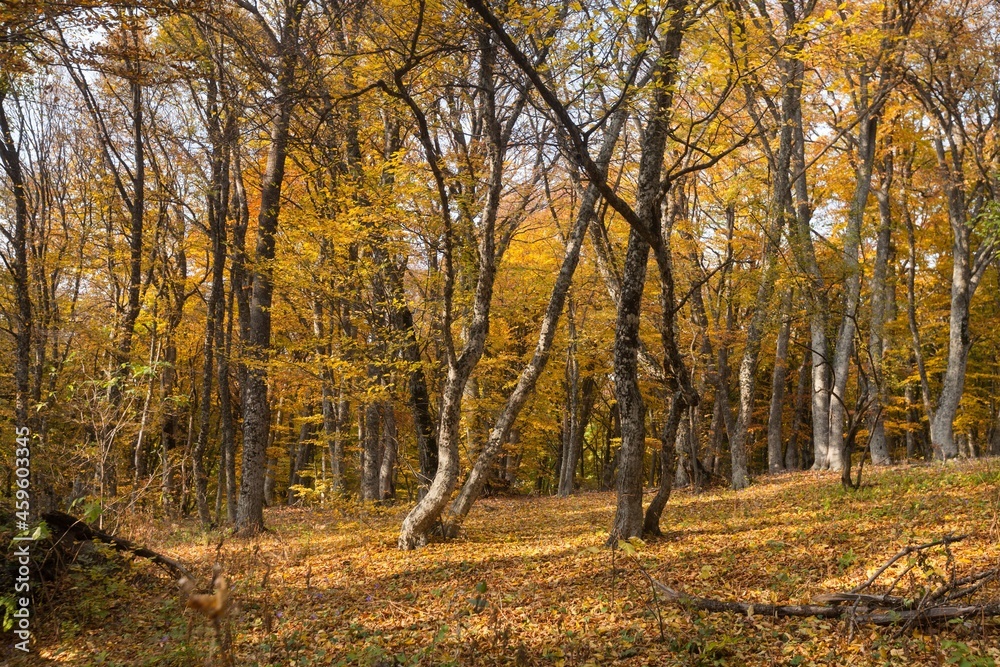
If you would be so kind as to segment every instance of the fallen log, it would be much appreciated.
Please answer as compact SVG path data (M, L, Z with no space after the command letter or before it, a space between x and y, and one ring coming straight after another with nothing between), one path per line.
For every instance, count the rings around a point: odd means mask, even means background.
M130 552L137 556L145 558L158 565L167 571L176 579L186 577L191 581L196 581L194 577L177 561L152 550L135 544L127 540L108 534L85 523L79 519L61 511L54 511L43 513L42 518L52 531L56 541L69 537L78 541L84 541L97 540L111 546L119 552Z
M857 623L868 623L876 625L892 625L903 622L908 623L927 621L937 622L958 619L1000 615L1000 601L980 605L948 606L935 606L917 610L879 610L869 606L816 604L810 605L779 605L738 601L727 601L688 595L670 588L654 579L654 586L668 600L686 607L712 612L733 612L750 616L789 617L817 617L834 619L851 618Z
M853 593L851 592L819 595L814 597L813 600L816 604L827 605L842 603L851 603L866 604L867 606L888 607L899 609L908 609L916 602L897 596Z
M891 594L905 574L914 568L914 563L909 564L882 593L861 592L869 588L893 565L906 556L916 554L922 560L928 551L936 547L943 547L951 561L949 546L968 537L948 535L932 542L904 547L876 570L868 579L850 591L818 595L810 605L779 605L741 601L729 601L689 595L673 589L654 579L640 567L654 589L667 600L691 608L712 612L731 612L743 614L776 617L818 617L834 619L847 618L855 624L893 625L904 624L904 628L918 622L938 622L967 618L1000 616L1000 599L977 604L958 604L958 600L971 597L988 583L1000 577L1000 568L989 569L956 578L953 572L950 581L944 581L933 591L906 597Z

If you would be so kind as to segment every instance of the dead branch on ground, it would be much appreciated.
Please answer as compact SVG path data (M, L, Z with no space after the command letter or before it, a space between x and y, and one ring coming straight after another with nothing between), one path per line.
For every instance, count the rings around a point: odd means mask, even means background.
M814 604L800 605L780 605L741 601L729 601L685 594L649 577L651 583L665 599L688 608L714 612L732 612L740 614L777 617L817 617L849 620L852 628L864 624L884 626L901 625L904 630L918 623L937 623L960 619L1000 616L1000 599L974 602L969 599L985 587L987 583L1000 579L1000 567L971 573L957 578L952 567L950 579L941 581L937 587L922 589L911 595L893 594L900 581L917 566L923 566L930 551L936 547L943 547L951 564L949 545L965 539L968 535L948 536L926 543L904 547L881 566L864 582L850 591L819 595L814 598ZM881 593L870 591L879 578L893 565L906 556L915 556Z

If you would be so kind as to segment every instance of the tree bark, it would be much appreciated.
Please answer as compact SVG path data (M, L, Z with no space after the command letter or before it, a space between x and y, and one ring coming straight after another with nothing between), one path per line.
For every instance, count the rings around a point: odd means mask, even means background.
M768 469L770 473L781 472L785 467L782 449L782 422L788 361L788 347L790 336L791 322L790 311L792 299L792 289L787 289L782 297L781 314L781 321L777 338L775 358L772 380L772 388L768 424Z
M805 352L799 371L794 402L792 426L785 452L785 468L790 470L803 468L807 462L804 450L799 445L800 435L805 415L806 396L809 390L810 382L811 357L810 352Z
M211 144L210 161L210 188L206 206L211 256L212 287L207 302L204 360L201 382L201 401L198 419L198 433L192 457L196 504L200 522L206 529L211 523L207 494L208 476L204 460L209 438L213 385L217 363L222 363L226 306L225 291L225 268L227 252L227 223L230 207L231 158L235 143L236 123L222 81L223 54L213 50L212 71L206 78L206 92L205 123ZM225 445L220 443L220 473L225 471ZM220 424L220 433L226 428ZM220 482L225 478L220 474Z
M438 435L438 465L434 478L426 494L403 520L398 541L399 549L410 550L425 544L431 527L439 520L458 481L459 463L459 446L462 399L466 384L483 353L490 322L490 310L497 267L499 260L495 235L502 191L505 154L513 124L513 117L502 128L496 114L495 65L496 50L489 35L484 33L479 36L480 64L480 79L484 108L484 132L486 136L486 155L490 173L485 202L481 216L478 249L479 265L472 306L472 316L462 353L456 353L451 330L451 305L455 274L451 253L453 238L449 198L443 174L439 166L437 148L430 136L426 117L406 91L400 74L396 79L397 93L404 98L417 120L421 143L434 176L441 204L446 237L445 268L445 314L443 326L447 350L447 373L442 391Z
M379 500L379 473L382 461L380 430L380 411L378 403L371 401L364 409L364 431L362 445L362 457L360 498L362 502L370 502Z
M847 401L846 392L857 324L858 308L860 303L861 275L859 256L862 223L867 200L870 192L875 153L875 145L881 106L871 107L865 106L857 110L864 120L860 123L856 140L857 148L857 165L855 173L855 187L844 233L842 260L845 271L844 281L845 285L844 310L839 327L832 367L833 376L830 411L829 447L827 461L831 470L840 470L846 463L842 458ZM867 75L862 72L859 78L862 89L859 98L868 100Z
M383 452L381 467L379 473L379 484L378 499L384 503L391 503L395 498L396 493L395 482L395 469L398 451L398 438L394 408L390 400L385 400L380 407L380 413L382 426Z
M243 353L254 363L246 367L243 391L243 446L242 469L235 527L239 535L250 536L263 531L264 482L270 421L267 363L271 341L271 308L273 293L272 269L270 265L275 255L275 240L281 204L281 195L292 110L295 98L293 89L299 52L299 24L306 0L286 0L281 21L279 51L279 73L276 93L277 109L271 126L268 156L261 186L260 213L258 219L256 258L252 272L248 330Z
M575 478L577 468L582 461L582 456L585 432L588 425L596 396L597 385L593 377L589 375L583 378L578 398L574 407L576 413L571 437L562 464L558 494L564 497L573 493L576 487Z
M645 445L645 407L638 385L638 354L641 305L650 247L635 230L631 230L623 270L621 291L616 320L613 356L614 386L621 417L621 444L618 454L616 493L616 509L611 536L612 540L640 537L643 525L642 500L642 474Z
M643 521L643 535L662 536L659 524L663 510L668 502L677 466L677 458L675 449L679 428L685 416L687 406L682 395L679 391L672 399L670 408L660 437L661 441L660 460L661 469L660 484L656 494L647 508Z
M14 408L16 429L29 428L29 371L31 363L32 310L29 286L27 243L27 234L29 213L26 188L17 141L12 133L10 121L4 104L7 93L0 83L0 157L5 173L10 181L15 203L14 228L12 232L3 226L3 235L13 247L14 260L7 262L13 281L17 309L15 333L15 362L14 366L15 402Z
M880 220L871 288L871 326L869 340L869 347L872 381L868 384L871 395L871 408L877 416L875 424L869 439L871 457L874 465L890 465L891 459L884 428L884 409L887 403L888 394L884 368L886 345L884 333L885 323L888 317L889 288L887 281L891 236L891 222L890 191L893 174L893 156L889 154L880 162L880 187L874 191L878 206Z

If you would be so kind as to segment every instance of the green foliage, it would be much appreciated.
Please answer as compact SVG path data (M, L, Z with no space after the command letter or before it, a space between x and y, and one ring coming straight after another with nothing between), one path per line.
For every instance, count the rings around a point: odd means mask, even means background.
M13 594L10 593L6 593L0 596L0 608L3 612L2 625L3 632L9 632L13 627L14 618L13 615L16 609L15 600Z
M840 570L842 572L851 567L857 560L857 556L853 550L849 550L838 556L837 563Z
M988 656L977 655L966 643L958 641L945 639L941 643L941 648L946 656L945 664L954 665L957 667L996 667L996 662L992 657Z

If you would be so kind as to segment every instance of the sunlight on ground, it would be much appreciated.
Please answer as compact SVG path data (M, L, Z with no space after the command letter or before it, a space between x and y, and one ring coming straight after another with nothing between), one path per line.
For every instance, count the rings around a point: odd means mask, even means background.
M897 638L892 631L862 627L851 633L844 622L815 619L786 620L693 612L654 601L641 569L670 586L691 594L756 602L807 603L817 594L846 590L861 582L901 547L952 533L970 535L951 549L958 571L985 569L999 563L1000 462L986 460L945 466L905 466L882 472L866 472L866 486L856 492L843 492L835 475L804 472L761 479L747 491L678 492L672 497L662 521L666 538L639 546L635 556L603 548L615 500L612 493L581 493L569 498L484 499L475 508L460 539L406 554L395 549L396 531L406 508L363 508L354 504L322 509L276 508L266 514L272 533L253 543L226 539L219 553L234 584L236 604L231 614L239 665L580 665L603 664L652 665L816 665L947 664L948 659L997 659L998 621L911 631ZM45 626L35 658L75 665L201 665L214 644L211 628L195 625L190 643L175 586L147 563L138 559L125 570L74 573L75 586L89 576L89 589L64 590L40 622ZM147 522L126 535L187 562L207 580L219 535L203 535L192 521L157 527ZM947 564L943 553L931 564L943 573ZM1000 595L995 585L986 595Z

